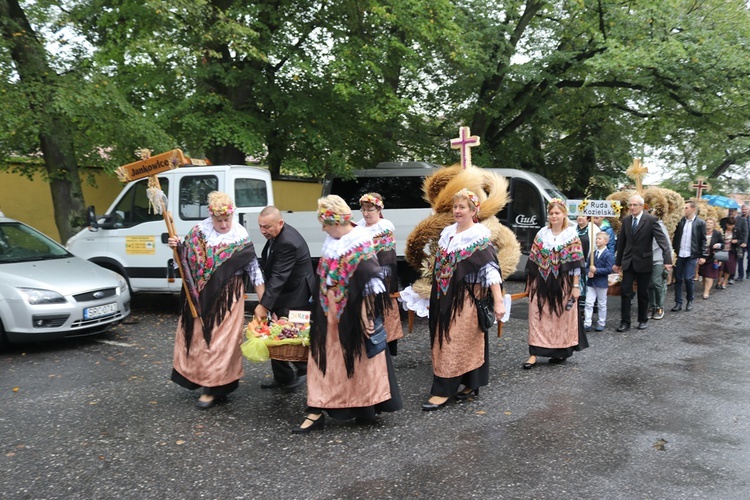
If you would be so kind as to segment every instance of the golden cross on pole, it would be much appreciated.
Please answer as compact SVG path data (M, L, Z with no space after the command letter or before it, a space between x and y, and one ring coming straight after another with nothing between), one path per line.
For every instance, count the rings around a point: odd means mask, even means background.
M635 181L636 187L636 191L640 193L643 189L643 185L642 183L643 179L648 172L648 168L642 165L641 159L634 159L631 165L625 172L627 176Z
M471 148L480 145L480 140L479 136L471 136L470 128L465 126L459 127L459 138L450 139L451 149L460 149L462 169L465 169L472 165L471 156Z

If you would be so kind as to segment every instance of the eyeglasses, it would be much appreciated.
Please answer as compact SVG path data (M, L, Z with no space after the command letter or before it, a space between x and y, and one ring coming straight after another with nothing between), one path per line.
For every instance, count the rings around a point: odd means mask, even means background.
M377 210L377 208L371 208L367 209L365 208L361 208L360 211L364 213L369 213L376 212Z

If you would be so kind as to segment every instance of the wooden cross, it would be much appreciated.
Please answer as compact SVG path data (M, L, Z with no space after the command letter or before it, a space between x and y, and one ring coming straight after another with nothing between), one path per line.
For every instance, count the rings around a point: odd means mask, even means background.
M643 189L643 185L642 183L643 179L648 172L648 168L642 165L641 159L633 159L633 163L631 165L626 171L626 175L635 181L636 187L636 191L640 193Z
M471 148L480 145L480 140L479 136L471 136L470 129L471 128L463 126L459 128L459 137L450 140L451 148L454 149L460 149L462 169L465 169L472 165L471 156Z
M696 198L701 199L703 190L710 191L710 185L703 180L705 179L699 178L691 187L696 190Z

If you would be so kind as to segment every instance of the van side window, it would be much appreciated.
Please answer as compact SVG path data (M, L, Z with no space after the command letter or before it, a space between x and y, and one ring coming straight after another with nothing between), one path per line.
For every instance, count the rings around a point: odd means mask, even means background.
M235 180L235 187L234 198L235 202L238 207L265 207L268 203L266 182L261 179L239 178Z
M207 205L207 197L210 192L218 190L218 177L211 175L203 176L187 176L180 179L179 190L179 212L181 220L203 220L209 216Z
M161 214L155 214L149 206L149 202L147 196L148 179L142 179L131 185L131 187L120 200L114 209L115 219L115 224L117 228L129 228L147 222L164 219ZM162 191L168 194L169 184L168 179L159 177L159 181Z
M431 208L422 196L422 185L424 180L423 176L390 176L386 177L361 177L357 179L346 180L339 178L335 178L332 183L330 193L341 196L349 205L353 209L359 209L359 198L364 194L370 192L376 192L382 195L384 199L386 210L393 209Z

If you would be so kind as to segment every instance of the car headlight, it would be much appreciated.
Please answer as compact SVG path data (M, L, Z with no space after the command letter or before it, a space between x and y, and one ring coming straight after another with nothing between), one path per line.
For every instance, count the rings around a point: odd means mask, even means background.
M116 273L113 274L115 274L118 281L118 295L121 295L125 293L125 292L128 288L127 282L120 274Z
M67 301L64 296L56 292L50 290L27 288L18 288L20 293L29 304L33 305L66 303Z

